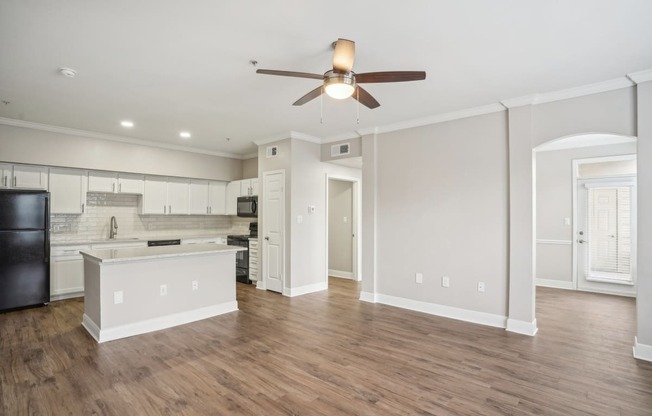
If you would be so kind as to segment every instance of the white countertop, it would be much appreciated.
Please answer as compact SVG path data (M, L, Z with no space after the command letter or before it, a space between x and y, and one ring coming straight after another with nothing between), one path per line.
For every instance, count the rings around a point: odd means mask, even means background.
M177 235L149 236L120 237L113 239L73 239L59 240L55 239L50 241L52 246L77 245L91 244L114 243L145 242L155 240L162 240L179 239L184 240L188 239L211 238L221 237L225 238L229 235L233 235L237 233L230 232L232 233L219 233L207 234L189 235L181 236Z
M85 259L89 259L104 263L113 263L147 259L187 256L197 255L211 253L233 253L247 250L246 248L240 247L217 244L191 244L189 245L182 245L151 247L141 247L114 249L108 249L81 251L80 253Z

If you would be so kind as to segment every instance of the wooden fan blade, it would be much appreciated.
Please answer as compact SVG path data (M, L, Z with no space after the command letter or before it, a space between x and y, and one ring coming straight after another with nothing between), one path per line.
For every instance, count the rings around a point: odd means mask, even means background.
M311 91L302 97L294 103L292 104L295 106L299 106L304 104L320 96L323 92L323 86L321 86Z
M375 83L396 82L413 81L424 80L427 74L423 71L387 71L385 72L377 72L356 74L355 77L356 83Z
M379 107L380 105L376 99L370 94L360 86L356 86L356 90L353 94L352 97L357 100L362 104L371 109Z
M261 74L292 77L305 78L324 80L324 76L323 75L308 73L291 71L259 69L255 72Z
M345 39L340 38L336 41L333 60L333 71L342 73L346 73L351 71L353 67L354 62L355 50L355 42Z

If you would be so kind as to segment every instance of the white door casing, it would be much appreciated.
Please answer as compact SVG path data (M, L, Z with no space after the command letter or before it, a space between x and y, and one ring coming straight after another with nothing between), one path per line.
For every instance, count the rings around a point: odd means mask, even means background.
M263 231L262 235L263 273L263 279L265 287L268 290L283 293L285 276L284 258L285 246L284 236L285 196L284 192L285 180L285 170L263 172Z

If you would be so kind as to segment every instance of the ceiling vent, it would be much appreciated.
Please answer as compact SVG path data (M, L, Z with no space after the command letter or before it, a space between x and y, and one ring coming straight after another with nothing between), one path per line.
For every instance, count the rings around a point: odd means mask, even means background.
M350 154L350 143L342 143L344 144L339 144L331 146L331 157L346 155Z
M266 157L269 158L277 157L278 155L278 146L268 146L266 149Z

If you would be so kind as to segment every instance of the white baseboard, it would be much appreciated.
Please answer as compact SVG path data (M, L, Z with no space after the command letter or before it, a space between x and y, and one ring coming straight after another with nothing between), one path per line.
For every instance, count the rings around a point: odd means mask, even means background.
M286 296L293 297L303 295L320 291L327 290L328 286L327 282L321 282L316 284L306 285L294 288L288 288L286 291L285 289L283 294Z
M50 297L50 302L58 301L68 299L76 298L80 297L84 297L84 292L83 290L81 291L73 292L57 294L52 294Z
M562 281L558 280L548 279L535 278L535 285L537 286L553 288L561 289L574 290L573 283L572 281Z
M193 322L231 312L238 310L238 306L237 301L231 301L217 305L213 305L195 310L178 313L111 328L101 329L85 314L83 316L82 325L98 343L109 341L146 333L164 329Z
M371 303L375 303L377 302L377 298L375 293L361 291L360 293L359 300L362 301Z
M642 344L638 343L637 337L635 337L635 341L633 349L633 356L638 359L652 362L652 345Z
M376 294L376 302L388 305L411 310L458 320L500 328L505 328L506 322L506 317L504 316L470 310L448 306L398 297L380 294Z
M512 319L507 319L507 325L506 330L512 332L530 336L534 336L538 330L537 323L536 319L531 322L524 321Z
M334 277L350 279L353 279L353 274L352 272L336 270L332 269L328 269L328 275Z
M256 288L262 290L266 290L266 286L265 281L261 280L258 280L256 283Z

